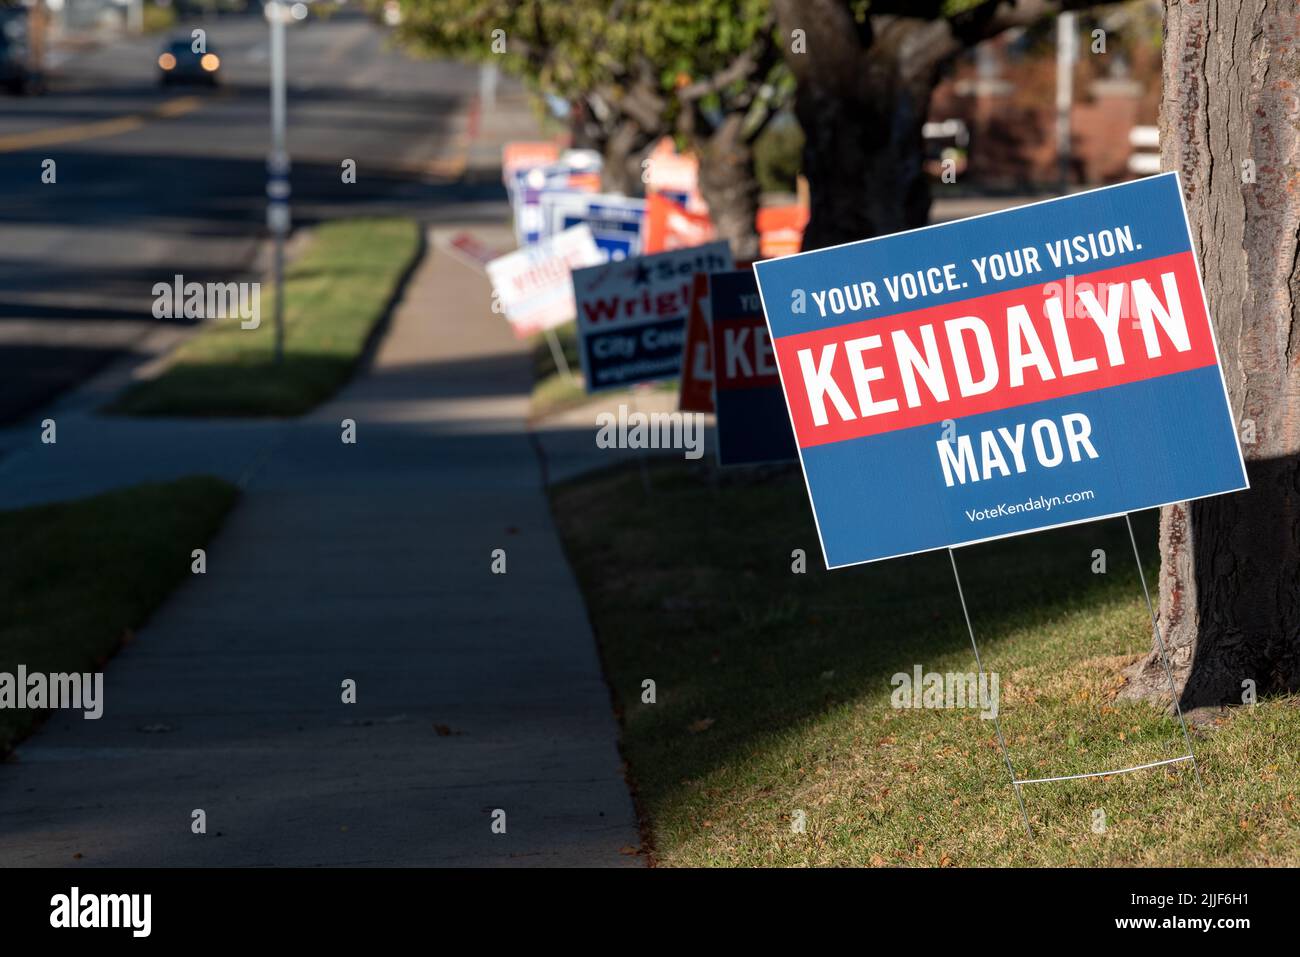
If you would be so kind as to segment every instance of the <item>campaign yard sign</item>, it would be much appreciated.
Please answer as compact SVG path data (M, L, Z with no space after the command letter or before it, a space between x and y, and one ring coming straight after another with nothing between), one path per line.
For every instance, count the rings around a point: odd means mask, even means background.
M803 236L809 216L809 209L801 203L781 206L760 207L756 216L756 226L760 239L760 255L765 259L775 258L800 252Z
M685 339L679 383L679 412L714 413L711 349L709 335L708 304L709 273L695 273L686 327Z
M697 246L715 240L716 230L707 212L694 212L664 194L648 194L646 201L646 215L642 251L648 254Z
M608 261L629 258L640 254L643 223L645 216L645 201L612 194L591 194L568 192L543 192L541 196L542 215L547 227L547 234L552 235L581 224L588 226L598 247Z
M543 194L555 191L596 193L600 190L601 168L600 154L585 150L570 150L564 152L555 164L539 167L523 167L515 170L507 182L509 198L513 210L517 245L524 246L536 242L543 237L546 230L541 204Z
M635 383L674 378L680 373L694 273L732 269L733 262L728 243L720 241L701 246L630 259L573 271L572 278L576 305L580 356L587 392L594 393Z
M559 145L553 141L515 141L504 144L502 154L502 175L503 183L509 186L516 172L520 170L550 165L558 161L560 154Z
M827 566L835 567L1008 536L1246 488L1247 481L1176 174L1172 173L983 216L759 263L754 267Z
M573 320L575 309L570 273L573 269L598 263L603 259L586 225L579 225L556 235L496 258L486 264L486 270L499 303L519 339Z
M790 461L797 457L773 350L752 270L713 273L709 278L708 298L710 306L718 464L724 466Z

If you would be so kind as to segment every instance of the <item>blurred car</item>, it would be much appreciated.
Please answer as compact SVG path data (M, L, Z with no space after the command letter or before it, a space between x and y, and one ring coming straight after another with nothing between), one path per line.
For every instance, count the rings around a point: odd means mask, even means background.
M191 37L176 37L165 44L157 60L160 73L160 83L165 86L175 83L204 83L215 86L218 82L221 59L210 47L201 53L194 51Z
M33 7L13 6L0 6L0 82L12 92L19 94L43 89L44 83L43 63L48 16L43 6L38 5Z

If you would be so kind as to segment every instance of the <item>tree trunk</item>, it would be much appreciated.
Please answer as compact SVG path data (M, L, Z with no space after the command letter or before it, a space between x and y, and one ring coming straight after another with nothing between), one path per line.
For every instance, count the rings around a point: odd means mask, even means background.
M720 239L728 239L734 257L739 262L753 261L759 257L759 240L756 228L756 219L761 191L755 170L752 143L744 134L744 115L733 113L727 116L720 127L701 143L699 151L699 186Z
M797 80L796 113L805 134L804 171L810 186L810 220L803 238L807 250L925 225L928 218L931 191L923 169L923 127L940 66L961 49L949 22L941 18L870 16L856 23L849 5L835 0L773 0L782 34L788 45L785 58Z
M1218 3L1166 1L1161 130L1163 166L1180 172L1194 241L1199 253L1232 409L1239 424L1251 490L1168 507L1161 514L1160 622L1184 708L1242 702L1247 681L1260 693L1300 690L1300 236L1300 124L1297 120L1297 81L1300 76L1300 13L1294 0L1280 4L1256 0ZM1156 650L1131 671L1127 696L1156 699L1168 694L1167 681Z
M931 201L929 182L922 168L923 146L921 131L929 101L929 89L900 89L887 77L881 77L877 89L863 89L863 98L848 100L811 85L801 85L796 97L796 114L805 132L804 173L810 185L810 216L802 247L809 250L926 225Z
M648 152L668 130L662 118L663 104L645 83L637 83L628 94L616 96L605 90L596 91L574 103L572 129L574 145L581 139L583 146L600 151L603 158L602 186L604 190L629 196L643 195L642 162Z
M642 195L644 191L642 176L642 160L658 138L647 135L633 120L624 118L616 126L604 144L602 149L604 164L602 179L605 191L632 196Z

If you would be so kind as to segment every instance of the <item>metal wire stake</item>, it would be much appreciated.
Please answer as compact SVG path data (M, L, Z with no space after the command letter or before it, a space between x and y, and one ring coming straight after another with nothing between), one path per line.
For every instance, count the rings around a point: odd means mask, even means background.
M1000 726L1000 722L995 712L993 717L998 741L1010 777L1028 837L1032 840L1034 836L1018 783ZM955 560L953 549L949 546L948 551L959 596L980 677L984 678L984 671L980 657Z
M1179 697L1172 675L1172 669L1149 592L1129 513L1124 513L1139 575L1161 658L1169 686L1173 703L1176 711L1191 761L1198 788L1204 790L1187 726L1180 706Z

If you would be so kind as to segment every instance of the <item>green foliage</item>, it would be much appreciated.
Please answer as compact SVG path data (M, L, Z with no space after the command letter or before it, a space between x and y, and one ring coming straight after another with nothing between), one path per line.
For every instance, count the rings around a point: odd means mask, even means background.
M709 79L732 64L739 55L775 37L768 0L568 0L558 3L548 0L407 0L400 36L426 53L498 63L505 71L521 77L538 91L574 100L599 89L617 98L639 79L650 77L663 99L668 122L678 106L672 92L688 81Z
M172 29L176 25L177 17L174 6L159 6L149 2L143 6L143 30L147 33L157 33Z

